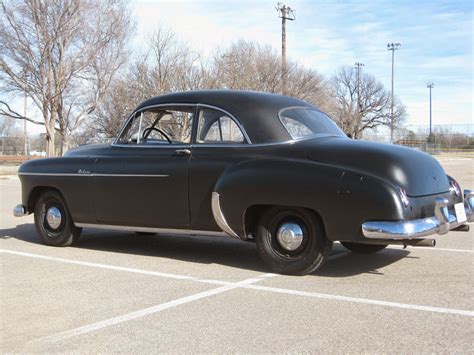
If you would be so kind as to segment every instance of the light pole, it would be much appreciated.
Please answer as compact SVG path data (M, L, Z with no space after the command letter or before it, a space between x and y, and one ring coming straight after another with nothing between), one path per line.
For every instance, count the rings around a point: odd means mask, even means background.
M356 62L355 65L356 74L357 86L357 101L359 111L361 109L360 98L360 73L364 64L362 63Z
M286 59L286 19L291 21L295 20L294 10L280 2L276 5L276 9L279 14L279 16L282 20L282 94L285 95L286 93L288 74Z
M428 142L431 143L432 143L432 88L434 87L434 83L430 82L427 83L427 88L429 88L429 131Z
M390 139L391 143L393 143L394 123L394 116L393 112L394 106L394 56L395 50L396 50L402 45L399 43L388 43L387 46L387 50L391 50L392 52L392 62L391 83L391 105L390 126Z

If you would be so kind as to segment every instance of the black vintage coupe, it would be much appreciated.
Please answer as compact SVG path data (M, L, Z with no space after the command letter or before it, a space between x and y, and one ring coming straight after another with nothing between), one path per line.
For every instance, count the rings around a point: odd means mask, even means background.
M117 139L111 144L83 146L67 152L64 157L29 161L19 168L24 201L13 210L16 216L34 213L36 230L43 242L49 245L66 246L77 240L83 227L102 228L137 232L216 236L224 235L247 241L255 241L260 255L274 272L305 275L320 267L331 251L333 241L338 241L354 252L373 253L393 244L434 246L434 240L425 238L434 234L444 234L453 229L468 229L465 223L473 221L473 193L466 189L463 194L457 182L446 173L437 161L427 154L410 148L349 139L328 116L310 104L293 98L265 93L220 90L174 93L152 98L140 104L127 120Z

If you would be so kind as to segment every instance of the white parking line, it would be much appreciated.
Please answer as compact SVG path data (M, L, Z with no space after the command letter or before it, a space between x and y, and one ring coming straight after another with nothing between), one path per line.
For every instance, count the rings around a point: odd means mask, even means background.
M439 247L420 247L422 246L411 247L408 249L404 249L403 246L395 245L390 245L386 248L390 249L399 250L404 250L415 251L417 250L434 251L458 252L463 253L474 253L474 250L464 249L441 248ZM335 242L335 244L340 244L339 242Z
M402 250L406 250L410 251L417 250L438 251L448 251L456 253L474 253L474 250L466 249L452 249L448 248L428 247L410 247L410 249L406 249L401 245L397 245L393 244L395 245L390 245L386 248L389 249ZM339 242L334 242L334 244L338 244L341 245L341 243Z
M152 271L134 268L116 266L105 264L81 261L61 258L46 256L42 255L16 251L3 249L0 249L0 253L5 253L14 255L23 256L39 259L58 262L76 265L86 266L104 269L129 272L134 273L173 279L178 280L185 280L204 283L210 284L223 285L229 285L233 283L224 281L208 279L201 279L196 277Z
M35 254L14 251L10 250L0 249L0 252L30 257L47 260L107 269L143 274L180 280L191 281L228 286L232 288L244 288L276 293L331 300L354 303L373 305L395 308L446 314L451 314L463 316L474 317L474 311L427 306L413 304L394 302L330 294L318 293L288 289L263 286L228 282L217 280L200 279L195 277L157 272L138 269L86 262L60 258L51 257ZM198 294L190 297L194 297L203 298ZM160 307L164 307L164 305L159 305L150 308ZM213 290L205 292L215 292ZM223 289L222 287L215 290ZM242 281L247 282L248 280Z
M470 253L474 253L474 251L473 250L461 249L440 248L436 247L415 247L415 250L422 249L422 250L435 251L442 251L453 252Z
M377 300L345 296L312 292L302 291L255 285L247 285L241 287L244 288L285 294L316 298L325 299L348 302L389 307L431 312L437 313L452 314L471 317L474 317L474 311L444 308L419 305L386 301Z
M188 303L219 294L238 288L258 282L270 277L277 276L274 274L265 274L258 277L245 280L238 282L232 283L228 285L202 292L174 300L144 309L133 312L80 327L35 340L34 342L55 342L79 335L88 333L127 321L153 314Z
M404 249L403 246L393 245L392 245L388 247L388 249L401 250L405 250L414 251L419 250L432 251L451 252L470 253L474 253L474 250L464 249L441 248L439 247L425 247L419 246L413 247L409 249Z

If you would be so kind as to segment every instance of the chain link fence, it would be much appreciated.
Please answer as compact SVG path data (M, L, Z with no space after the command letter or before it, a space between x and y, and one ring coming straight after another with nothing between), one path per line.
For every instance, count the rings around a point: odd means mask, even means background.
M432 126L431 133L428 125L410 125L400 129L395 130L393 138L393 143L421 150L433 154L439 154L444 153L470 155L474 156L474 124L455 124L453 125L438 125ZM377 130L372 130L364 132L363 139L380 142L390 143L390 133L388 128Z

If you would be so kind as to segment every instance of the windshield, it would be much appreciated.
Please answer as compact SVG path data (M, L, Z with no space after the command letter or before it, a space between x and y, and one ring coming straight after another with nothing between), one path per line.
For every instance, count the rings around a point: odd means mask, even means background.
M315 109L304 107L289 107L291 108L286 108L280 111L279 116L280 120L290 135L292 139L298 139L316 135L347 137L339 127L338 127L334 121L330 119L327 115Z

